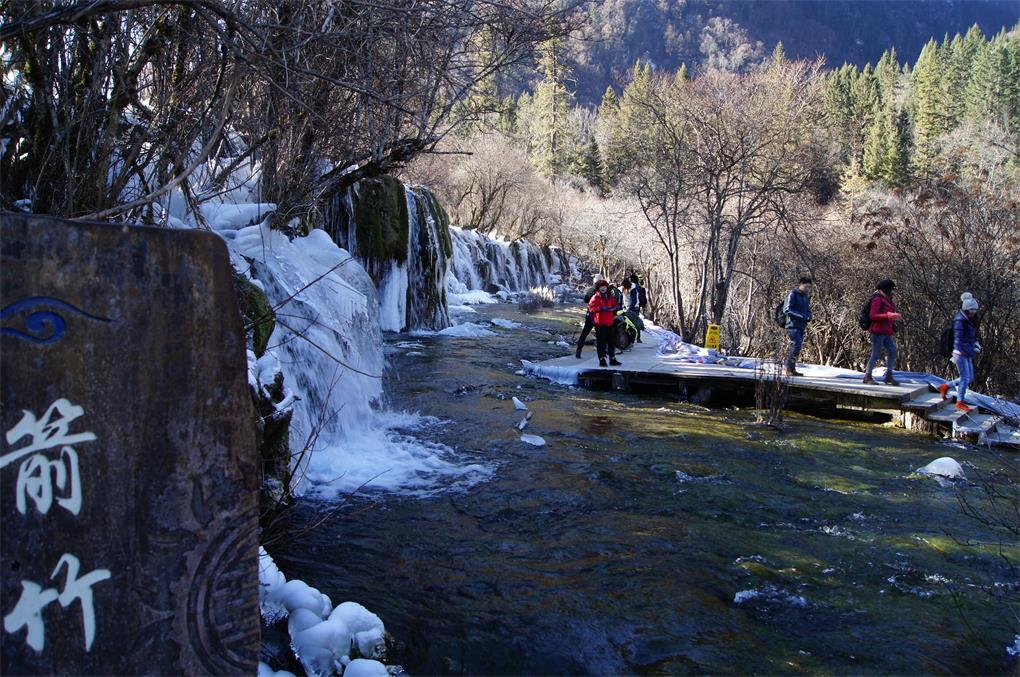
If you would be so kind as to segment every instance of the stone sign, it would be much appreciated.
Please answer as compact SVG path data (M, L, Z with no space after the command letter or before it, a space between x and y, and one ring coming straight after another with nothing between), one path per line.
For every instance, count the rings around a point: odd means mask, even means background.
M78 223L44 217L2 214L0 221L0 567L0 674L255 674L259 644L256 466L251 401L247 390L244 338L225 244L211 233Z

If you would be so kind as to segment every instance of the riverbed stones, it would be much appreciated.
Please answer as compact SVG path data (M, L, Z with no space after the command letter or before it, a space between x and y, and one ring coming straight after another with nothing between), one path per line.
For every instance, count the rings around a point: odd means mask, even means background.
M256 467L251 402L247 388L244 336L225 244L211 233L77 223L45 217L0 214L0 426L0 504L4 514L0 546L0 613L3 617L1 673L6 674L255 674L259 643Z

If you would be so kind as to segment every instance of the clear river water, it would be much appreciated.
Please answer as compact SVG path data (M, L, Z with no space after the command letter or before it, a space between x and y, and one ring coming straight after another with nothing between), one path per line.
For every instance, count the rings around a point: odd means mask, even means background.
M460 462L483 464L492 474L469 488L440 489L425 498L359 493L313 529L335 506L305 500L290 514L283 538L270 549L281 570L340 600L355 600L381 616L394 641L386 661L402 665L410 674L674 674L678 673L1001 674L1018 670L1005 649L1018 633L1017 572L999 553L1017 562L1020 544L961 512L959 496L984 506L980 477L991 477L1008 496L1017 491L1000 483L1017 479L1018 454L944 443L882 426L790 415L783 435L759 431L752 410L704 408L649 395L584 391L517 375L520 359L541 360L565 353L551 342L575 333L578 311L554 308L529 316L503 305L478 307L474 322L500 317L521 322L522 328L492 327L497 336L482 338L392 336L386 387L391 407L435 416L442 421L413 434L453 448ZM943 455L961 461L969 480L941 483L912 471ZM520 441L513 395L526 401L535 414L526 431L544 437L548 446L532 447Z

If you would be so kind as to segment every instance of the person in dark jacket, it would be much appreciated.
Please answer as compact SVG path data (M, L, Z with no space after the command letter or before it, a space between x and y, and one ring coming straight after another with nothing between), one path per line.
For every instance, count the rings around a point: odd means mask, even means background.
M973 359L980 351L980 345L977 340L977 332L976 319L979 312L979 304L972 294L965 292L961 297L961 309L954 318L953 326L954 346L952 359L958 370L959 378L957 383L956 408L967 413L973 409L964 402L967 390L974 377ZM941 389L944 400L948 389L948 384Z
M635 296L637 300L637 304L639 312L642 316L645 316L645 310L647 303L647 293L644 286L641 282L641 278L635 273L630 276L630 280L632 284L632 292Z
M613 340L612 333L618 307L617 300L611 292L609 283L603 279L597 283L598 292L589 300L589 311L592 316L595 327L597 352L600 366L607 367L606 358L608 354L610 365L617 366L621 364L615 357L615 345Z
M884 382L891 385L899 385L894 376L894 372L897 352L894 337L895 331L895 322L903 318L896 310L892 298L893 291L896 285L893 280L886 279L879 282L870 301L869 312L871 323L869 329L872 347L863 382L869 384L875 384L872 372L883 351L886 353L886 374Z
M796 361L802 349L807 324L813 319L810 307L810 296L814 281L809 277L800 277L798 286L790 291L784 302L783 311L786 321L786 331L791 343L791 347L785 362L785 376L802 376L803 374L796 371Z
M582 350L586 340L594 328L594 321L591 313L589 310L586 314L584 324L576 348L575 355L577 359L581 359L582 355ZM604 276L600 273L595 275L593 286L587 290L583 298L587 307L592 297L597 293L599 283L606 280Z

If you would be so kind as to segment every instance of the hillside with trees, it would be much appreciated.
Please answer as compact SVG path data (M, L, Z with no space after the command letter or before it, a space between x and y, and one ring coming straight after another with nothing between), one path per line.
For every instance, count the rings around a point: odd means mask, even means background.
M633 65L623 88L608 87L597 107L583 105L573 90L568 41L559 37L542 45L539 83L519 97L504 99L502 109L476 116L442 147L467 156L419 161L409 175L435 187L457 224L511 238L534 237L586 256L610 276L638 269L648 278L657 319L693 341L701 341L708 323L723 325L723 345L733 353L765 355L781 346L770 309L800 273L817 279L815 323L806 348L812 362L861 367L867 336L856 327L858 307L881 277L897 277L905 316L900 348L905 369L945 371L935 340L966 289L976 295L995 319L984 327L986 349L977 363L978 381L999 393L1020 394L1020 239L1017 195L1020 163L1020 32L1015 28L988 36L976 25L961 34L928 42L910 59L889 48L875 63L827 69L821 61L792 60L781 43L765 59L739 51L695 70L654 68L649 62Z
M931 2L920 0L902 0L895 2L872 2L852 0L689 0L682 2L650 2L643 0L612 0L586 5L582 32L569 43L566 56L572 72L573 88L581 102L596 104L607 85L623 86L635 61L652 64L654 68L673 71L685 63L692 70L720 64L720 60L737 60L732 66L769 54L780 41L791 59L824 59L831 68L847 63L861 67L876 62L887 48L909 55L917 54L930 36L940 40L945 36L963 32L976 23L987 35L1020 21L1020 8L1015 2L994 0Z

